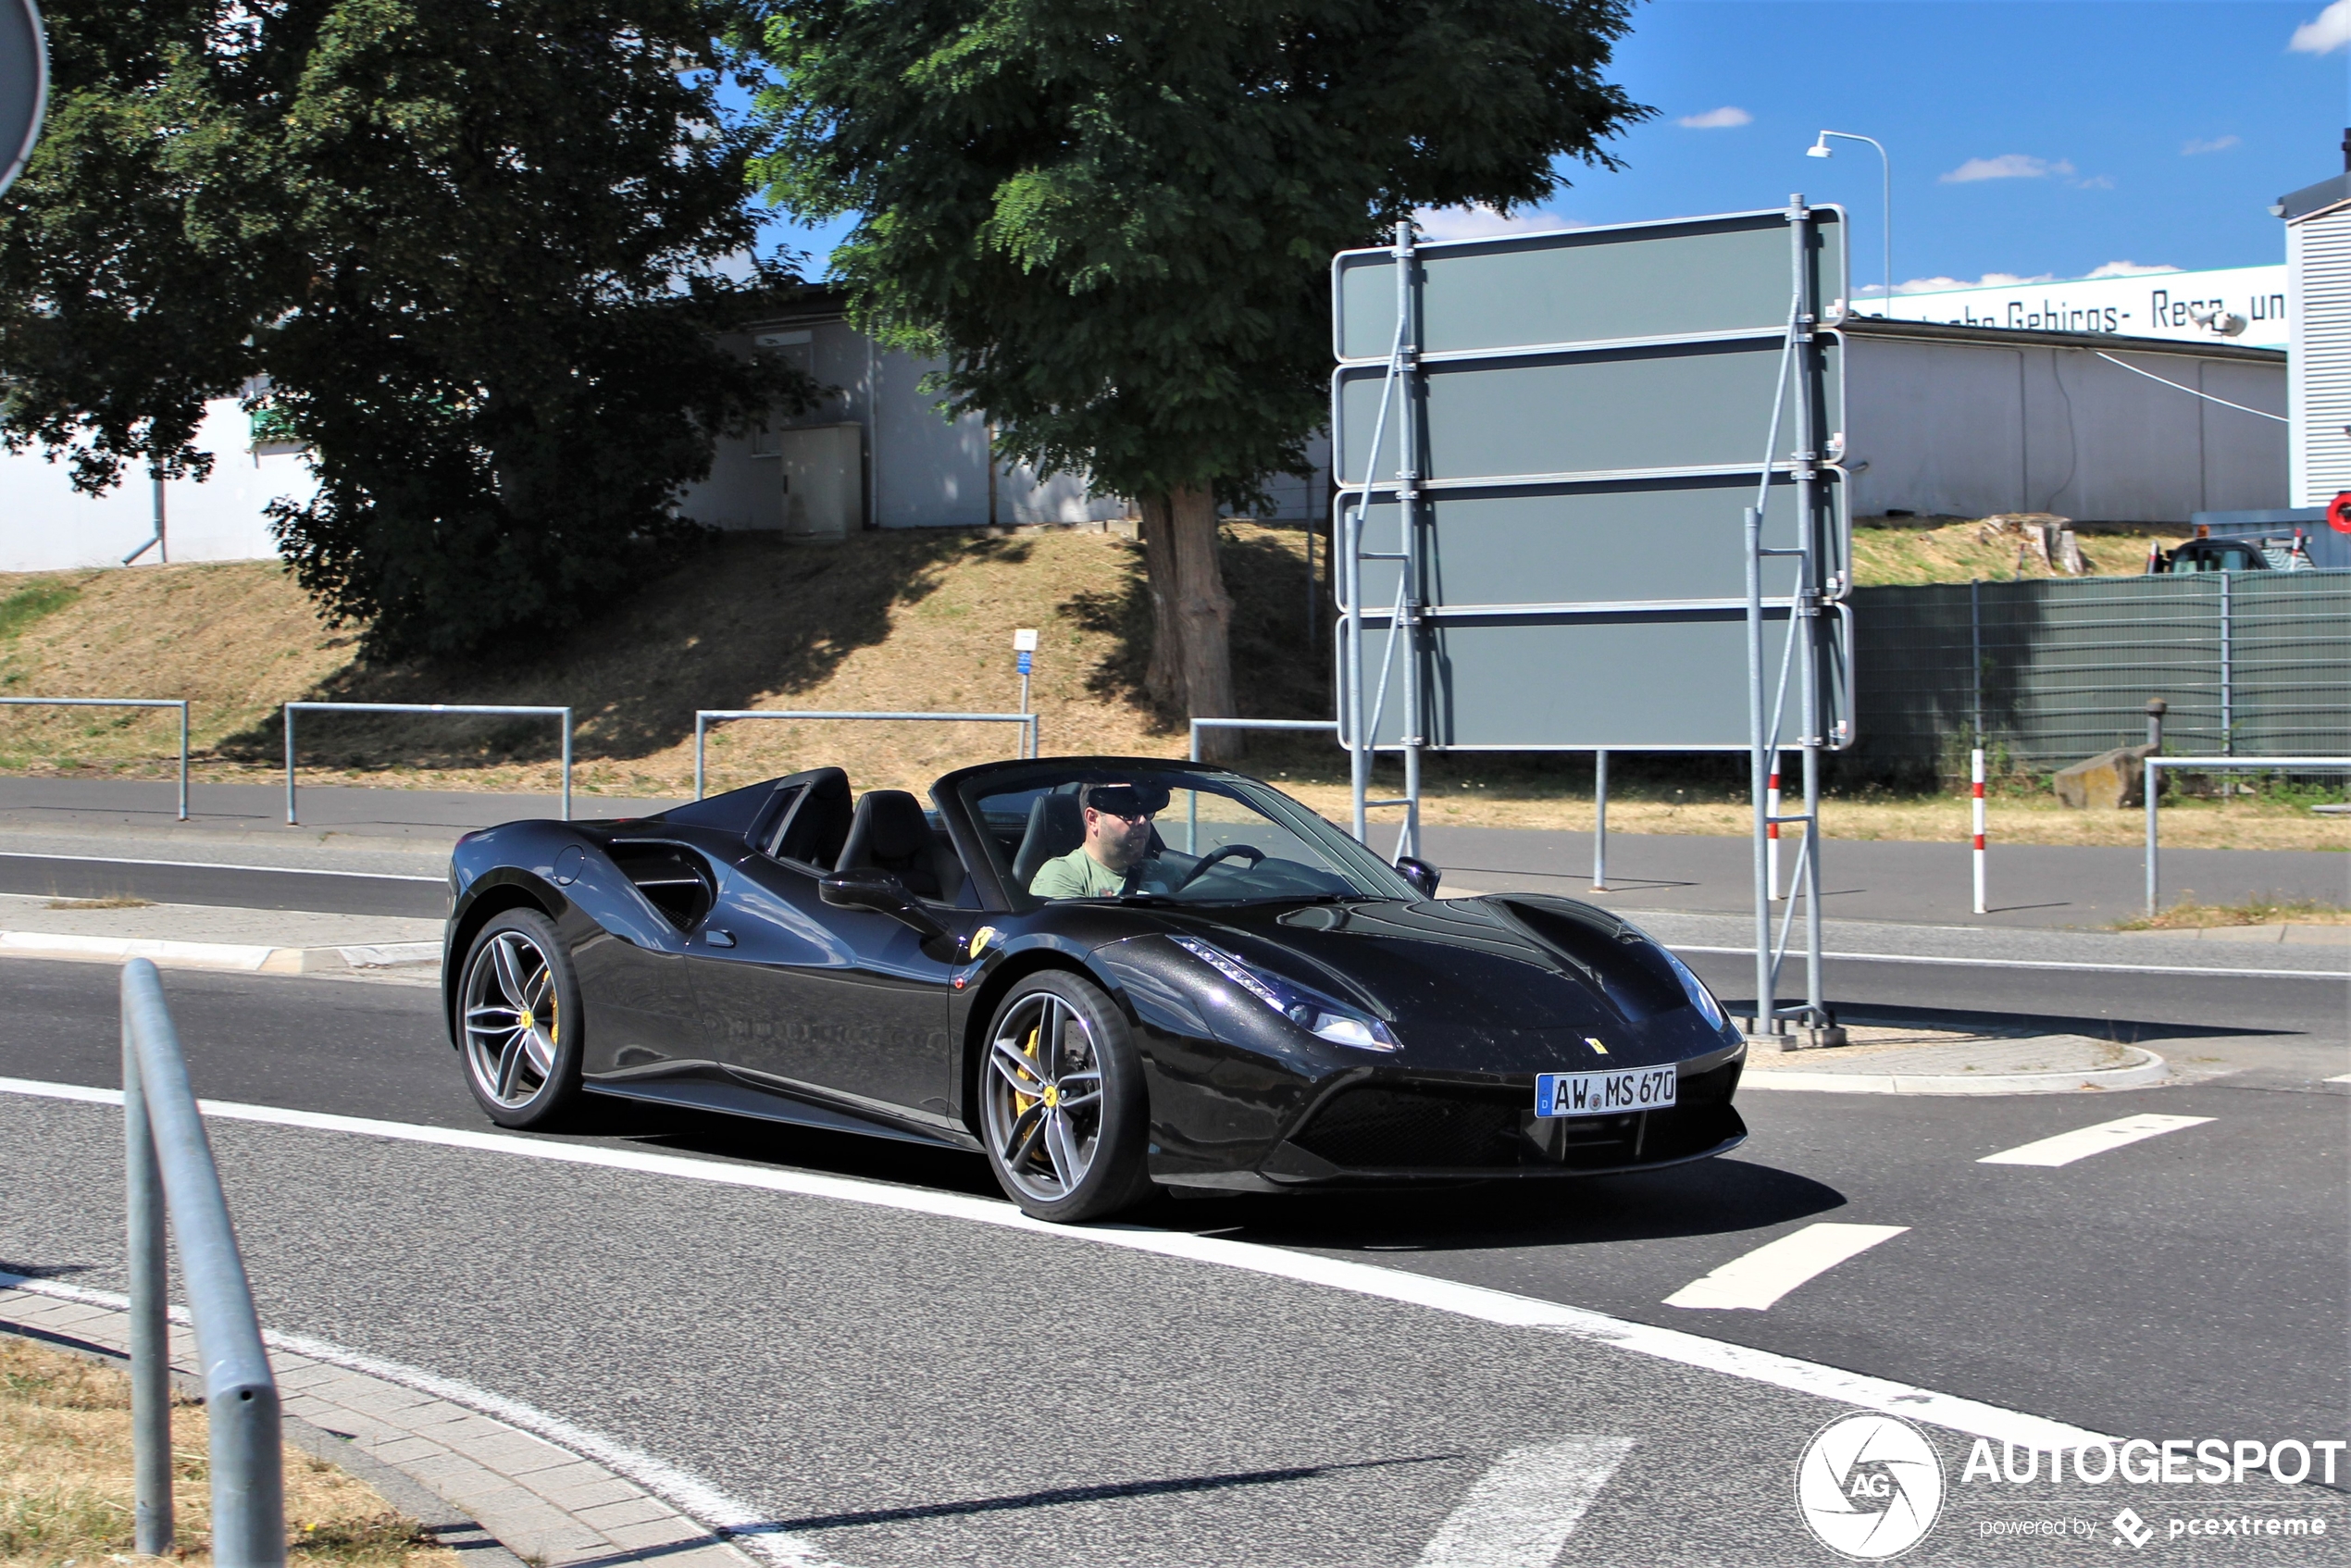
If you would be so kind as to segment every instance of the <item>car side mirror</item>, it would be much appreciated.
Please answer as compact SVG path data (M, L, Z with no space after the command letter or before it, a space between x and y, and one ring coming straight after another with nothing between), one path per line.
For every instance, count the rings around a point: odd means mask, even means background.
M832 907L861 909L888 915L914 929L926 942L948 937L948 928L917 902L896 875L877 868L857 867L823 876L818 884L820 900Z
M1424 898L1434 899L1437 895L1441 877L1440 869L1416 856L1399 856L1395 863L1395 868Z

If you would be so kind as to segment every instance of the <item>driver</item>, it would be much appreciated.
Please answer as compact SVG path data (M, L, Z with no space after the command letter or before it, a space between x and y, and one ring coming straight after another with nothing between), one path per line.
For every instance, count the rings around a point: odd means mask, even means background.
M1027 891L1044 899L1099 898L1144 891L1167 891L1155 857L1151 856L1153 815L1166 803L1165 789L1124 782L1090 784L1082 790L1084 838L1077 849L1045 862L1033 877Z

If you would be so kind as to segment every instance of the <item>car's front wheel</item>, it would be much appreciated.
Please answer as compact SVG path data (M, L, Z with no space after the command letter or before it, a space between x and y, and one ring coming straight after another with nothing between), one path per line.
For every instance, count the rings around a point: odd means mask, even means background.
M979 1082L981 1132L999 1184L1025 1213L1043 1220L1070 1224L1104 1217L1139 1202L1152 1188L1146 1168L1149 1114L1140 1064L1126 1019L1105 992L1079 976L1047 970L1017 983L1000 1004L989 1028Z
M572 966L552 922L535 910L514 910L497 915L483 927L468 951L459 989L461 1051L468 1087L490 1118L503 1127L547 1129L576 1114L582 1093L579 1084L579 1043L584 1021Z

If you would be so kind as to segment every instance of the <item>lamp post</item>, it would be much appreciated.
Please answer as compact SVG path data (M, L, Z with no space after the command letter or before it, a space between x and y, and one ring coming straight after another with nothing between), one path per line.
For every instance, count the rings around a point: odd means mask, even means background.
M1867 143L1880 153L1883 170L1883 212L1885 285L1882 313L1889 317L1892 293L1890 158L1884 145L1873 138L1862 134L1822 130L1812 146L1807 149L1807 156L1824 158L1833 157L1833 150L1828 143L1830 138L1835 137Z

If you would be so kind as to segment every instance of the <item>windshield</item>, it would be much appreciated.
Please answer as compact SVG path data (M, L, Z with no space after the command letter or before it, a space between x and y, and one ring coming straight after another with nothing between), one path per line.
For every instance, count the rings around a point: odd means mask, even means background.
M1419 894L1383 861L1302 805L1258 781L1221 773L1195 773L1178 765L1124 768L1043 763L1032 768L992 770L962 785L965 804L983 837L1003 884L1020 908L1069 898L1211 904L1309 899L1417 899Z

